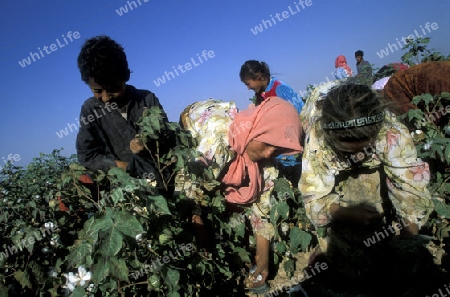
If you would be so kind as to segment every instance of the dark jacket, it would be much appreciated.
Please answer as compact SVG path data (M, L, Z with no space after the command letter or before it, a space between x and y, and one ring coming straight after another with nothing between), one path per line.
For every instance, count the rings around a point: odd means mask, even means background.
M129 162L127 170L132 176L139 177L153 173L159 178L154 169L154 165L147 154L134 155L130 149L130 142L135 136L139 132L139 128L136 123L142 115L144 109L155 106L159 107L164 111L163 108L155 94L147 90L139 90L127 84L124 96L130 99L127 110L127 120L121 115L116 104L104 103L100 100L93 97L86 100L82 106L80 116L80 129L77 136L76 142L77 156L80 163L85 167L93 171L100 170L107 172L112 167L116 167L115 160ZM168 146L174 145L172 141L162 141ZM164 112L166 122L168 118Z

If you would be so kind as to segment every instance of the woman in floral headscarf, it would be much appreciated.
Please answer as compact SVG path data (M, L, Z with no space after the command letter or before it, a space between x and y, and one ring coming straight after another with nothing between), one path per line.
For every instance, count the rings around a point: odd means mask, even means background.
M230 205L238 205L251 208L251 223L256 239L256 269L252 274L256 277L261 273L262 279L252 284L254 288L264 284L268 276L269 252L269 243L274 234L274 226L269 222L270 204L270 197L274 185L272 181L278 177L278 172L270 161L280 154L297 154L303 151L300 141L302 128L298 114L295 108L287 101L278 97L269 97L255 107L239 112L233 102L225 102L211 99L194 103L184 110L180 120L183 127L191 132L198 142L197 150L202 154L197 163L211 167L214 177L220 181L226 201ZM190 180L189 176L185 176L177 182L177 188L182 189L188 197L195 199L200 203L204 195L203 191Z
M343 80L347 78L352 77L352 70L347 64L346 56L340 55L336 58L335 63L335 68L334 75L337 80Z
M430 173L428 164L417 157L417 152L408 129L396 119L395 115L388 110L380 97L369 86L344 83L328 90L322 103L320 116L311 119L306 137L302 162L303 166L299 187L302 195L307 216L318 229L324 231L325 237L319 238L319 246L310 258L311 264L324 257L330 268L332 280L344 279L347 289L359 287L365 290L385 289L389 280L395 280L394 287L401 288L398 284L406 279L408 284L412 283L414 267L422 256L418 251L420 241L419 230L426 223L433 208L430 194L427 188L430 180ZM400 248L403 243L409 243L408 247ZM370 296L385 296L382 292ZM401 258L404 265L399 264Z

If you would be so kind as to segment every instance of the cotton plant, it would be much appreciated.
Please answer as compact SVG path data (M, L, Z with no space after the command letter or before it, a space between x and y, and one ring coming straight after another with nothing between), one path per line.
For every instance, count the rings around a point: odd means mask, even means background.
M59 235L57 234L52 234L51 241L50 239L50 244L53 246L60 246L61 244L61 240Z
M74 291L76 287L83 287L90 281L91 277L91 272L89 272L83 267L85 266L79 266L78 269L78 273L69 272L68 274L64 273L63 275L66 279L66 284L63 285L63 288L67 289L68 291L72 292ZM91 283L87 288L92 289Z
M55 224L52 222L46 222L44 225L45 229L50 230L56 229L55 228Z

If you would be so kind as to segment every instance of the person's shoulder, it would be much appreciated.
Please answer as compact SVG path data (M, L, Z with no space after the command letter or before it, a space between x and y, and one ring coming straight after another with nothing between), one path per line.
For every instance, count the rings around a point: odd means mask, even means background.
M288 84L284 82L280 81L280 83L277 87L277 90L289 91L293 91L293 88Z
M91 109L99 106L100 103L98 99L93 96L85 100L82 105L82 109Z
M346 70L342 67L339 67L335 69L334 73L333 73L336 79L341 80L342 80L348 77Z
M132 85L128 85L127 83L126 89L127 87L127 92L128 92L134 96L137 97L145 97L149 95L155 95L152 91L145 89L139 89Z
M132 99L132 100L139 101L149 101L153 104L158 104L160 103L158 98L155 93L147 89L139 89L132 85L127 85L127 92L131 95Z

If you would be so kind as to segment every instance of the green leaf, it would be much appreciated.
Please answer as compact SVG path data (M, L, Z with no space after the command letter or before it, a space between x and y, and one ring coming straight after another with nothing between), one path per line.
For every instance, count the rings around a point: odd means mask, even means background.
M29 252L31 254L33 253L33 249L36 242L42 239L41 236L40 230L38 229L36 229L30 226L27 226L24 231L25 235L24 239L26 243L21 245L26 248Z
M113 190L111 196L112 200L116 205L119 201L123 201L124 199L123 189L121 188L117 188Z
M92 267L91 271L92 273L92 281L96 284L98 284L102 282L109 275L110 271L110 265L109 258L105 257L100 257L97 261Z
M124 281L129 283L129 277L128 279L129 271L125 259L120 259L113 257L114 258L110 258L110 273L112 277L120 281Z
M233 231L237 237L242 238L244 238L246 230L245 219L246 218L242 215L238 214L234 213L236 214L230 219L230 222L232 222L232 226Z
M43 283L46 279L47 278L42 270L41 266L35 262L33 260L31 263L30 261L31 270L32 268L32 273L34 277L39 283Z
M450 205L445 204L445 202L441 199L439 199L433 198L432 201L434 205L434 208L437 214L442 218L450 218Z
M422 94L421 99L422 97L422 100L426 103L424 104L429 105L430 102L433 102L434 98L431 94L427 93L426 94Z
M234 249L234 253L238 254L238 255L240 258L244 263L251 263L250 254L247 250L241 247L235 247Z
M117 288L117 282L115 280L109 279L109 281L100 285L99 287L100 291L105 292L111 292L116 290ZM112 296L116 296L118 295L114 295Z
M289 210L290 210L289 206L286 202L282 201L281 201L277 203L275 207L272 207L271 212L271 218L273 222L278 222L278 220L280 217L286 219L288 219L289 215Z
M447 145L445 148L445 154L444 152L446 162L448 163L446 164L450 164L450 145Z
M171 213L168 207L166 199L163 196L159 195L157 196L148 196L148 200L153 203L154 207L155 207L157 212L163 214L171 215Z
M172 234L170 230L166 228L167 229L164 229L162 234L159 234L159 240L160 244L164 245L165 244L173 238Z
M275 252L273 255L273 260L274 264L278 264L279 262L279 257Z
M76 287L70 296L71 297L84 297L86 296L85 291L83 287Z
M441 92L440 96L444 98L442 99L450 100L450 92Z
M112 167L108 172L108 176L112 177L114 181L115 180L121 181L126 181L130 179L131 178L129 174L124 170L122 168L116 167Z
M289 277L293 275L295 271L295 263L293 259L287 259L284 263L284 269L286 273Z
M290 230L289 236L290 238L290 252L294 254L297 253L302 250L306 251L309 245L312 240L312 238L311 234L302 230L297 227L295 227ZM301 249L298 248L301 247Z
M182 145L186 146L186 147L190 145L187 135L184 133L180 133L178 136L180 141Z
M151 291L156 290L154 291L159 291L161 286L161 281L159 275L155 274L152 274L148 276L148 290Z
M7 222L9 217L9 213L8 211L4 211L0 213L0 223Z
M128 236L134 238L137 237L135 236L144 232L144 230L142 226L136 218L136 217L124 211L116 211L112 213L112 219L114 220L114 224L115 226L123 235Z
M69 165L69 169L75 171L79 171L83 172L87 170L86 168L78 163L72 163Z
M290 198L294 197L294 192L288 180L284 178L281 178L274 181L274 192L276 192L279 200L282 201L286 200Z
M103 256L115 256L121 250L123 243L123 238L120 231L116 228L114 227L108 232L107 232L105 237L101 239L102 243L101 246L100 251Z
M87 233L93 233L101 231L106 231L111 228L112 228L114 224L110 216L106 215L99 218L95 219L92 216L89 220L93 219L92 220L92 222L87 225L89 229L87 229ZM85 224L85 228L86 230L86 226Z
M159 116L157 115L155 115L150 117L150 122L153 129L159 132L161 129Z
M21 270L18 270L13 274L15 279L21 284L22 288L24 288L26 287L30 289L32 288L32 285L29 279L28 273Z
M93 247L92 247L91 243L90 243L86 241L77 240L72 248L74 248L73 249L68 256L68 266L71 267L77 267L81 264L84 264L86 261L86 257L91 255L93 251Z
M164 282L168 285L170 289L169 292L173 292L177 290L174 289L178 286L178 283L180 278L180 274L178 270L173 269L169 267L168 269L167 267L167 272L165 276L164 277Z
M217 196L212 199L211 205L213 208L217 208L219 210L223 210L225 206L224 203L224 199L222 199L222 198Z
M137 188L138 190L139 186L133 183L131 179L130 181L125 184L123 184L121 188L123 189L123 191L130 193L134 193Z
M284 253L286 250L286 244L283 242L278 242L276 247L276 251L280 253Z

